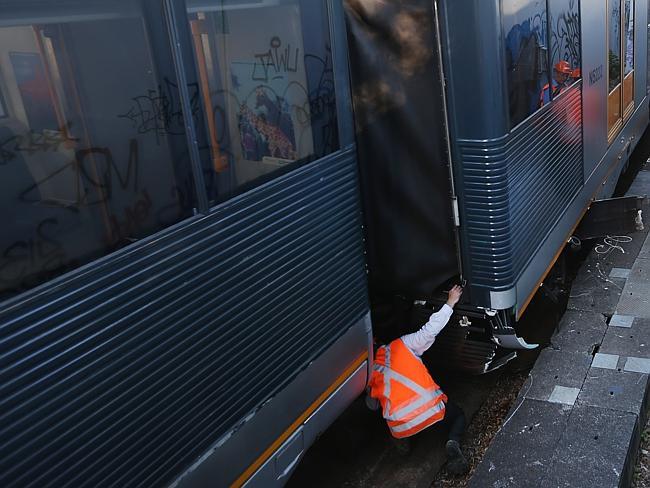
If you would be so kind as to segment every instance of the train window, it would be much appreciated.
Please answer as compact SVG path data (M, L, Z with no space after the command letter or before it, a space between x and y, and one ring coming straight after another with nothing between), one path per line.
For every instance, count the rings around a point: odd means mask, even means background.
M540 106L558 96L581 77L581 42L579 4L577 0L548 0L550 27L549 31L552 73L551 80L551 86L544 87L540 96Z
M634 107L634 5L632 0L624 0L624 26L623 30L624 36L623 43L623 56L624 62L623 77L623 107L624 119L630 116Z
M621 0L608 0L608 20L609 24L608 33L608 85L609 89L608 102L608 128L610 142L622 125L622 97L621 72Z
M186 4L193 41L200 98L205 114L205 143L201 146L208 195L212 202L222 201L302 164L333 152L339 148L332 63L326 1L298 0L229 6L218 0L188 0Z
M609 66L608 75L609 83L608 110L608 121L609 141L611 142L622 127L624 120L632 114L634 106L634 0L608 0L608 46Z
M509 104L510 126L514 127L525 119L539 108L544 88L549 85L547 35L547 23L546 0L502 0L503 28L505 36L507 77Z
M25 2L21 0L3 0L0 33L0 193L3 229L0 239L0 297L6 298L153 233L191 214L194 199L176 82L162 11L155 2L126 0L47 2Z

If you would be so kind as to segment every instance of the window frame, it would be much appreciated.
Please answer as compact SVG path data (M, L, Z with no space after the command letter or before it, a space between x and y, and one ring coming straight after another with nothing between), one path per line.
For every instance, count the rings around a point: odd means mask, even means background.
M38 160L18 160L22 171L30 177L24 191L12 193L10 205L23 223L7 230L7 242L16 241L3 250L3 269L11 270L0 288L0 301L5 303L44 287L137 247L140 242L149 242L168 231L196 218L197 199L202 194L193 190L194 169L184 160L191 147L177 129L176 111L181 114L176 100L182 91L165 93L160 87L164 74L168 74L170 87L176 83L177 62L168 46L172 46L170 21L163 4L140 2L98 2L92 6L70 4L70 21L49 9L51 1L35 7L9 4L7 21L1 28L29 30L30 36L20 36L16 46L6 47L4 53L36 56L45 81L39 83L47 92L47 103L52 105L55 126L35 129L29 118L22 115L26 97L14 88L17 83L15 67L3 66L0 78L0 128L7 129L12 137L2 142L30 156L38 152ZM133 128L122 131L111 126L111 118L128 119L131 113L122 113L122 105L106 104L95 107L88 100L99 99L94 73L99 73L93 63L88 62L95 47L90 43L86 52L69 55L66 48L80 33L64 29L68 23L83 29L95 21L115 22L106 27L106 33L118 32L116 25L134 36L143 59L152 66L150 78L137 68L133 72L138 81L156 79L158 91L150 90L147 95L153 105L145 105L142 109L152 111L154 104L168 103L161 100L173 100L174 132L170 132L169 143L138 146L140 134L158 129L141 130L132 119ZM39 240L56 251L51 259L31 260L28 267L24 251ZM154 205L148 193L146 172L150 160L165 172L157 172L150 178L160 185L161 203ZM132 110L142 96L121 90L120 86L107 91L107 98L125 100L124 109ZM122 139L129 144L120 147L121 158L111 156ZM86 77L72 69L82 65L91 76ZM113 135L97 143L106 127ZM25 267L22 278L15 276L13 269ZM58 178L51 191L40 192ZM178 196L181 190L187 190L186 199ZM111 63L103 65L106 70L115 69ZM125 57L116 52L116 63ZM146 221L131 225L131 219ZM59 221L61 230L51 230ZM88 136L89 125L96 131ZM165 161L154 157L161 152ZM45 210L24 211L30 207ZM50 235L43 234L43 227L50 231ZM121 7L128 6L124 15ZM40 169L36 174L30 167ZM85 243L78 247L74 241ZM133 130L133 136L124 133Z
M330 143L325 151L319 151L308 160L298 161L285 171L272 172L269 178L252 185L246 186L212 204L208 201L208 190L205 185L201 155L199 152L196 123L203 123L202 119L194 120L195 102L191 97L192 90L188 83L190 71L196 78L196 68L191 34L187 20L187 1L163 0L158 4L151 4L158 24L156 42L165 48L166 72L177 77L172 83L178 84L176 95L179 99L178 124L185 134L177 134L179 144L185 139L182 160L187 190L194 192L192 202L174 222L162 223L141 237L116 248L100 247L90 250L87 256L79 258L75 255L58 268L43 279L32 273L28 279L34 282L21 287L20 291L1 297L0 301L7 301L45 286L52 281L112 257L133 248L133 241L149 242L161 234L221 209L234 199L246 198L251 191L255 191L278 179L303 169L307 164L340 158L345 153L352 159L351 147L354 143L354 128L352 116L346 43L340 41L345 32L345 27L342 4L334 0L323 0L322 31L327 37L329 62L332 72L332 89L334 93L328 121L331 125L331 134L338 137L335 144ZM12 102L7 93L3 77L0 77L0 120L13 117ZM58 126L67 139L66 111L74 111L58 99L52 102ZM40 52L48 53L52 48L43 35L39 24L34 24L35 40ZM50 83L48 78L48 94L63 97L61 87ZM42 56L43 70L50 64L59 70L57 59ZM129 159L126 178L129 182L132 167ZM151 40L148 36L144 45L149 49ZM110 225L105 217L104 225L110 232ZM99 185L97 192L104 192L104 187ZM103 208L102 218L108 214ZM16 25L22 25L19 17ZM91 177L100 181L94 173ZM145 37L150 34L144 29ZM33 271L41 273L40 268Z
M622 42L622 54L623 54L621 66L622 80L622 102L623 124L627 121L633 113L635 105L634 94L635 65L636 57L634 54L636 42L635 24L636 20L635 15L635 0L630 0L630 10L632 22L632 58L631 69L629 73L625 75L625 65L627 58L627 44L628 24L627 19L623 16L622 22L624 23L625 30L621 40ZM630 102L625 106L626 96L626 84L631 88ZM627 0L622 0L623 6Z
M632 20L632 68L629 73L625 75L625 65L627 54L627 44L628 24L625 13L625 5L627 0L607 0L607 13L611 4L618 3L620 13L619 26L620 31L619 54L619 69L620 83L610 91L609 86L610 79L609 58L609 44L611 28L610 16L607 15L606 39L607 81L606 85L608 89L607 100L607 129L608 145L611 145L633 113L635 106L635 93L634 86L636 57L634 53L636 42L635 24L636 20L635 11L636 4L635 0L629 0ZM614 121L611 117L612 111L612 106L616 102L620 114ZM626 85L630 89L629 103L625 105L628 91Z
M541 111L552 105L554 101L561 98L564 94L564 92L572 89L583 82L582 69L582 55L581 53L578 66L581 74L561 93L554 95L551 90L549 94L550 101L532 112L517 124L513 125L510 115L510 101L508 98L508 105L507 116L509 132L516 130L520 126L524 125ZM553 71L553 62L551 50L551 42L552 30L550 6L549 0L544 0L545 7L546 37L546 48L547 79L549 84L552 83ZM580 46L582 46L582 41L581 4L582 0L576 0L577 4L577 10L579 17L579 38ZM504 29L503 15L501 15L501 30L502 38L505 39L507 34ZM508 90L507 83L507 70L504 62L503 68L506 85L506 94ZM499 5L502 13L503 11L503 2L508 0L501 0ZM503 47L505 53L505 43Z
M322 0L327 16L327 32L331 49L334 90L334 97L338 143L338 148L322 156L293 162L283 171L272 171L262 178L239 185L237 191L218 199L211 199L208 193L203 175L204 167L198 147L198 136L202 131L209 138L214 134L205 126L202 94L200 94L201 116L197 122L191 115L191 104L187 80L199 76L194 38L187 15L187 1L163 0L166 10L172 48L177 53L176 66L181 98L186 100L187 106L183 110L186 122L188 142L191 146L190 157L195 178L195 189L199 204L198 213L208 214L220 208L227 203L277 179L299 170L308 164L323 160L337 157L354 143L354 129L351 110L352 103L347 65L348 61L345 43L336 41L336 35L342 36L345 31L343 8L336 0ZM218 158L211 149L211 161L217 164Z

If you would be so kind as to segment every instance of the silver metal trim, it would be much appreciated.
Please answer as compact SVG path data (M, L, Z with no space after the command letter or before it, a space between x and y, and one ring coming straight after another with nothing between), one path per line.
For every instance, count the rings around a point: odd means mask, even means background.
M530 350L539 347L539 344L528 344L524 339L513 334L494 334L494 340L498 345L507 349L519 349Z
M463 279L463 268L462 255L460 241L460 235L458 229L460 225L460 218L457 200L454 178L453 164L451 142L451 137L449 129L449 119L447 99L447 84L444 69L443 54L438 6L438 0L433 1L434 18L436 37L436 46L438 57L439 74L442 91L442 105L444 117L444 121L445 139L448 159L447 163L449 174L450 187L454 220L454 237L459 273L462 282Z
M183 120L185 125L186 135L196 195L198 211L203 214L209 214L209 204L206 189L196 133L196 129L192 115L191 103L187 87L188 85L185 71L180 38L177 28L178 22L174 9L174 4L173 0L163 0L163 6L167 20L167 27L174 66L175 73L177 77L179 94L182 110Z
M516 305L517 301L517 295L516 288L514 287L504 291L490 291L490 305L493 309L500 310L508 309Z

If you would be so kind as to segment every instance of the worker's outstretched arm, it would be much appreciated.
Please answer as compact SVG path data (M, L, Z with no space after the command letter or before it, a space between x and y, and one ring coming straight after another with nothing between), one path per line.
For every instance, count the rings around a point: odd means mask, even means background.
M438 312L433 313L430 317L428 321L421 329L414 333L402 336L402 341L415 355L420 356L434 343L436 337L448 322L453 312L453 308L460 298L463 289L456 284L449 292L449 296L447 301Z

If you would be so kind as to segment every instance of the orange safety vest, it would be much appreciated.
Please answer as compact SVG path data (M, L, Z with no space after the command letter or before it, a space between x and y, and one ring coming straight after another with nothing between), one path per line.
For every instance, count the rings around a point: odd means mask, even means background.
M373 371L369 384L370 388L369 396L380 401L383 416L386 420L392 435L397 438L409 437L443 419L445 414L445 403L448 399L432 378L421 360L410 351L400 338L383 347L376 352Z
M551 87L549 83L546 83L540 92L538 107L540 108L551 101L550 94L551 96ZM561 94L565 87L560 85L553 79L553 87L552 91L553 97L557 97Z

